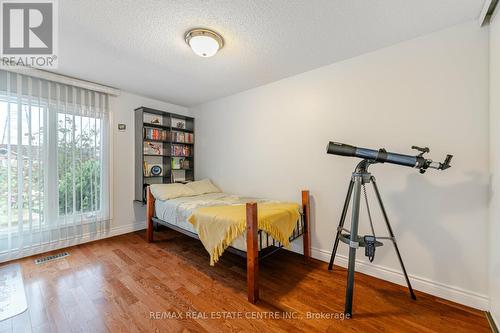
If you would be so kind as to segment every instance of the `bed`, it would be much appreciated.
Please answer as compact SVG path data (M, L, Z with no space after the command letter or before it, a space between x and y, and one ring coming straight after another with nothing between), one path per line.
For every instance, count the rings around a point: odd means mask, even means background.
M147 217L147 242L153 242L154 222L194 238L200 239L192 220L195 213L205 209L215 209L227 207L232 209L239 208L243 214L245 231L231 242L224 250L246 258L247 265L247 294L249 302L256 303L259 299L259 286L258 281L259 261L283 248L285 243L291 242L300 237L303 237L303 253L306 261L310 256L310 246L309 217L310 213L309 190L302 191L302 202L299 208L297 222L294 221L293 229L287 237L286 242L280 242L271 236L272 232L258 228L266 208L271 206L278 207L276 214L281 212L277 201L252 198L220 192L180 196L166 200L159 195L153 196L153 192L149 186L146 191ZM259 208L262 214L258 214Z

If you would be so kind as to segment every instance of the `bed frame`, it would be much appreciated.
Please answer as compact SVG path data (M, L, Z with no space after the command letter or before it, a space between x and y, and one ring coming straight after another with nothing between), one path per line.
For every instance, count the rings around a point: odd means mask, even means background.
M248 301L254 304L259 300L259 285L258 281L259 269L259 261L277 251L281 249L283 245L268 236L258 229L257 211L258 207L256 202L246 204L246 216L247 232L246 236L247 248L247 252L230 247L226 251L231 252L246 258L247 264L247 291ZM302 194L302 212L295 228L290 238L290 242L302 236L303 238L303 254L306 262L311 257L310 242L310 200L309 191L303 189ZM177 231L194 238L199 239L196 234L159 219L155 215L155 200L148 185L147 190L147 199L146 203L147 207L146 217L147 223L147 242L153 242L154 222L166 226ZM266 247L262 248L265 243Z

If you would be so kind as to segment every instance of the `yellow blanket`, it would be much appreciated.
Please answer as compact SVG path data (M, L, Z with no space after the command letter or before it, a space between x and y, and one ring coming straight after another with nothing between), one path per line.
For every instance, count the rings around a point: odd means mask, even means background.
M244 233L246 229L246 205L227 205L225 206L214 206L197 208L189 218L189 222L193 225L198 235L204 246L210 255L210 265L214 265L227 247L230 246L233 241ZM264 231L277 241L281 242L284 246L288 246L289 242L289 238L295 228L299 215L299 205L294 203L258 203L257 208L258 214L258 228Z

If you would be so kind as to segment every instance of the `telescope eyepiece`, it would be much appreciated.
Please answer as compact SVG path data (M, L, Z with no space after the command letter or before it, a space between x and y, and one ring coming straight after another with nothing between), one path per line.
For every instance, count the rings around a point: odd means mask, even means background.
M441 163L441 168L439 169L444 170L445 170L451 167L450 163L453 156L453 155L448 154L445 159L443 163Z

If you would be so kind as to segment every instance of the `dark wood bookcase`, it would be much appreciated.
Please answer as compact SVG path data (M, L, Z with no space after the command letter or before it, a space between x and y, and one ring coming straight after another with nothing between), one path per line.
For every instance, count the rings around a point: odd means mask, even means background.
M159 110L144 107L135 108L135 200L145 202L145 187L150 184L160 184L190 181L194 181L194 144L195 140L194 129L194 118ZM161 167L161 174L152 173L160 169L152 170L153 166Z

